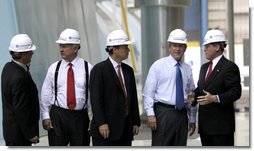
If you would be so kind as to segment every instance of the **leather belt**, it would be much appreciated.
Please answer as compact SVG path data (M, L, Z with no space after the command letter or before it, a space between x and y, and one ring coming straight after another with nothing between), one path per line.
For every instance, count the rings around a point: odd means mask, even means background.
M79 110L73 110L67 109L54 105L52 105L51 108L54 108L58 110L68 112L66 111L71 112L82 112L86 110L87 110L87 108Z
M176 106L175 105L171 105L159 102L157 102L153 105L165 106L163 107L174 108L175 110Z

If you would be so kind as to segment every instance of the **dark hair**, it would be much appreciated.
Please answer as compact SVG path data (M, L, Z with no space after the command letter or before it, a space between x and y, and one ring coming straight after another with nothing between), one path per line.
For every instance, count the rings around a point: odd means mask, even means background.
M227 45L226 42L215 42L210 44L215 45L219 45L219 49L223 52L224 52L224 47L225 49Z
M110 55L113 54L113 49L114 47L118 49L119 49L119 46L108 46L105 48L106 52L108 52Z
M13 59L16 60L20 59L22 54L22 52L18 52L10 51L10 53Z
M77 46L78 50L81 48L80 44Z

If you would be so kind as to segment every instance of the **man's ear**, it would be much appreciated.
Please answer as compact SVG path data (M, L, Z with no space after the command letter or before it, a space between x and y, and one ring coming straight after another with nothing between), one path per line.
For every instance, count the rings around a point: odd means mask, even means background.
M220 51L220 45L215 45L216 50L217 52Z

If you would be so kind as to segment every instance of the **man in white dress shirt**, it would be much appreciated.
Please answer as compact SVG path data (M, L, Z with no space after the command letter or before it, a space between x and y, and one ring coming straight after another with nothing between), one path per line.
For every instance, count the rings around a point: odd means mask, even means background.
M166 57L160 59L154 62L150 68L149 72L147 76L143 92L144 104L148 119L148 125L152 131L152 146L187 146L188 128L190 131L190 136L195 132L196 124L195 126L196 118L196 106L192 106L187 103L188 99L188 95L190 97L193 92L192 91L195 87L193 80L192 72L191 67L187 64L181 61L187 47L187 41L186 34L183 30L179 29L174 29L170 34L167 41L169 42L169 51L170 55ZM180 90L182 94L181 102L182 100L182 107L178 109L177 103L177 99L178 95L176 91L180 84L176 84L176 79L181 76L176 74L177 70L177 66L180 69L182 80L182 82Z
M80 48L80 39L79 34L76 30L67 28L60 35L58 40L55 42L59 44L60 50L61 60L56 62L52 64L49 68L42 87L40 107L42 120L43 128L48 131L49 146L64 146L68 145L73 146L88 146L90 143L90 136L88 130L89 122L90 122L87 111L88 103L88 85L89 75L92 65L83 59L78 56L78 52Z

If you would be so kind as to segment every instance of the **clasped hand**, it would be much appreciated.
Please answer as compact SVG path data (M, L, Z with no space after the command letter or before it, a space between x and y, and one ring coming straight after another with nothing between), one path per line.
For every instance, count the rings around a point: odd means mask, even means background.
M209 104L213 102L216 102L216 96L211 94L208 92L204 90L202 91L206 94L205 95L197 97L197 101L200 105L204 105Z

